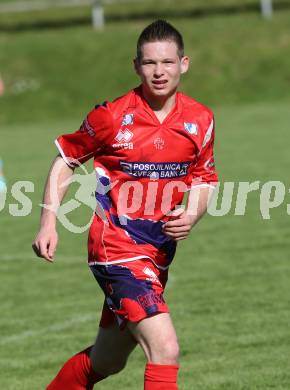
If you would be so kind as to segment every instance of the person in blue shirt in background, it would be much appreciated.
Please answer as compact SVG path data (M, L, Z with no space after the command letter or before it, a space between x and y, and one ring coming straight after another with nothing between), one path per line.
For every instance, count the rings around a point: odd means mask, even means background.
M0 192L4 192L6 189L6 182L3 171L3 162L1 158L0 159Z

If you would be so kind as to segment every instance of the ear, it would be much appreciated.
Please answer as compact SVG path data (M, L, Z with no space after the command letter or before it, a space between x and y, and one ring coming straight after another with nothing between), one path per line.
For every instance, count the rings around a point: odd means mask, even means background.
M134 64L134 69L138 76L139 74L140 76L139 62L137 58L138 57L134 58L133 62Z
M190 61L188 56L184 56L183 58L182 56L181 63L181 74L186 73L189 67Z

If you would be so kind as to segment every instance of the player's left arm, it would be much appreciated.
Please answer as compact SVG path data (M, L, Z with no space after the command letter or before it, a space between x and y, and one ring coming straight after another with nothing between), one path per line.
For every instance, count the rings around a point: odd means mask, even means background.
M165 234L171 238L176 241L182 240L187 238L191 230L197 223L205 213L213 191L213 186L194 186L190 191L188 197L187 204L185 209L181 208L173 211L170 220L164 224L163 230Z
M214 146L214 119L212 115L196 141L199 149L198 157L194 166L193 164L189 177L192 183L188 186L190 190L185 210L181 209L174 210L169 221L163 225L164 233L176 241L186 239L192 229L205 213L215 186L218 182L218 178L215 166L213 150Z

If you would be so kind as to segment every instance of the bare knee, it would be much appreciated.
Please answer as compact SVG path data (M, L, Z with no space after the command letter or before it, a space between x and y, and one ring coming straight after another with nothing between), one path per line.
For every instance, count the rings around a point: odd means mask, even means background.
M125 329L122 333L117 325L114 325L109 328L100 328L96 341L90 353L93 369L98 373L107 376L115 374L123 370L126 365L127 360L136 345L136 341L133 339L131 333Z
M169 343L167 347L165 347L165 355L169 362L169 364L177 364L179 360L179 352L180 354L179 345L176 339L174 342Z
M132 323L129 323L130 330L142 348L148 361L155 364L174 365L178 363L179 357L179 346L175 330L171 319L169 313L162 313L155 316L149 317L136 324Z
M151 345L149 348L149 356L147 357L150 362L157 364L171 365L175 365L178 364L179 358L179 346L177 340L172 339L174 340L167 340L166 342L162 343L162 342L158 345Z

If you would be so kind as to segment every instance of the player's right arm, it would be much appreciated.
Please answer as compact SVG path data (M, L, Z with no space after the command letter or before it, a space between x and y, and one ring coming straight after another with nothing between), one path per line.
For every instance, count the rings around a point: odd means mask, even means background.
M52 262L58 241L58 235L56 229L56 220L57 210L61 203L66 193L69 186L70 179L73 173L74 168L69 166L59 155L54 160L49 171L45 186L43 200L43 206L40 221L40 227L32 246L33 249L37 256L45 259L50 262Z
M58 239L56 228L57 210L60 205L69 186L69 180L72 175L74 168L87 161L97 153L100 153L105 143L112 137L113 119L111 114L106 104L97 107L89 113L79 129L75 133L63 135L57 138L56 144L61 156L58 156L53 162L45 186L43 202L44 206L42 210L40 222L40 229L32 245L37 256L42 257L51 262L52 262Z

